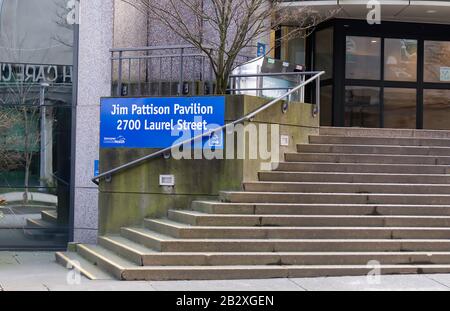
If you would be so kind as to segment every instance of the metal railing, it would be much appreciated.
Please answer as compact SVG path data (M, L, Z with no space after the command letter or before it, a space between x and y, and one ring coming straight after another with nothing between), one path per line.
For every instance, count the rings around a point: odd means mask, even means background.
M318 73L316 72L287 72L283 73L269 73L247 74L239 74L231 75L228 92L234 95L239 95L243 94L264 97L274 98L278 96L283 92L290 91L298 85L305 81L307 76L311 76ZM287 102L292 101L305 102L305 87L299 89L296 93L288 97ZM316 86L316 89L320 90L320 86ZM253 87L248 87L248 85L255 86ZM319 98L316 100L320 100L320 96Z
M214 81L215 79L212 66L208 57L204 52L190 45L180 45L176 46L159 46L135 48L115 48L110 50L111 58L112 94L116 96L172 96L195 95L208 95L214 93ZM239 55L236 60L236 65L243 63L253 58L245 55ZM209 48L209 53L214 53L214 49Z
M252 112L244 116L239 119L227 124L183 141L148 155L122 165L108 171L100 174L92 179L92 182L98 185L101 179L106 179L107 181L111 181L112 175L116 174L127 169L134 167L146 161L169 154L170 154L173 149L177 149L204 137L209 137L213 134L228 128L244 122L252 122L255 116L271 107L280 101L303 89L312 82L316 83L317 92L314 113L319 116L320 112L320 78L325 72L314 72L302 73L305 75L312 75L312 76L291 89Z

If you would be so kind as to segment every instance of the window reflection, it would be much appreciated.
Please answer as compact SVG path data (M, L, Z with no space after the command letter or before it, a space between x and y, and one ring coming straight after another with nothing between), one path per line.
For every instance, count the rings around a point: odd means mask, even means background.
M385 80L394 81L409 81L413 82L417 80L417 40L395 39L385 39Z
M321 105L320 117L322 126L332 126L332 92L333 88L330 84L329 86L325 86L321 87L321 94L320 99Z
M29 83L16 78L9 82L0 82L0 196L2 203L0 207L0 248L57 247L66 244L68 237L70 178L70 158L71 100L72 89L69 84L59 83L44 85L37 83ZM43 97L39 96L43 90Z
M333 72L333 28L329 28L316 32L315 53L315 70L320 71L325 71L325 73L322 77L322 79L328 79L332 78Z
M59 248L66 246L68 238L70 179L72 89L73 35L73 26L66 23L66 0L34 1L16 0L0 1L0 171L0 249Z
M416 120L416 89L394 88L384 88L384 128L409 128L413 129L417 127Z
M346 79L355 79L380 80L381 48L381 38L367 37L348 36L346 40Z
M424 129L446 130L450 130L450 90L424 90Z
M450 83L450 42L430 41L425 41L425 55L424 78L425 82L446 83Z
M380 89L372 87L365 87L347 86L345 94L345 126L352 127L380 127Z

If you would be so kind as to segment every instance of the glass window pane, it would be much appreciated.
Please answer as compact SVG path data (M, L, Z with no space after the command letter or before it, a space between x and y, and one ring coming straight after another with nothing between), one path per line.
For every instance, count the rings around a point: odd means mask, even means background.
M384 128L408 128L415 129L417 125L416 122L416 89L392 88L385 88L384 93Z
M66 23L66 0L32 1L0 1L0 167L0 249L61 248L66 247L69 235L71 151L72 77L73 51L73 26Z
M46 101L45 110L35 103L28 103L24 105L0 105L0 197L7 202L0 206L0 248L53 247L64 246L68 238L70 184L70 147L71 107L60 101ZM43 119L45 123L45 135L43 135ZM58 88L57 92L62 93L64 89ZM55 92L49 92L48 97L52 96ZM36 94L33 88L32 94Z
M348 36L346 40L346 79L356 79L379 80L380 78L381 66L380 68L381 60L381 38Z
M305 60L305 39L303 38L295 38L288 41L288 60L291 64L304 65L305 65L306 61Z
M315 70L319 71L323 71L327 72L322 76L322 79L331 79L333 74L333 28L329 28L317 32L315 36L316 40L315 45Z
M450 130L450 90L424 90L424 128L427 129L446 130Z
M417 40L395 39L385 39L385 80L394 81L409 81L413 82L417 80Z
M306 65L305 48L305 38L296 36L297 32L297 28L289 27L282 27L281 30L282 34L281 35L282 38L280 43L281 53L281 60L286 61L293 65Z
M380 127L380 89L372 87L365 87L347 86L345 94L345 126L350 127Z
M448 83L450 82L450 42L430 41L425 41L425 57L424 78L425 82Z

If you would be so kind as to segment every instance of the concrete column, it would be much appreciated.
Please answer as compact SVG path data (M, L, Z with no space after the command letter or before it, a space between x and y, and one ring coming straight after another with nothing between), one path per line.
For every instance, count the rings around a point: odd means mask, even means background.
M96 242L98 229L98 188L90 181L94 174L94 162L99 159L99 133L100 97L110 95L111 85L110 55L109 51L113 44L113 32L114 0L80 0L79 50L78 75L78 98L76 114L75 175L74 208L74 241L86 243Z

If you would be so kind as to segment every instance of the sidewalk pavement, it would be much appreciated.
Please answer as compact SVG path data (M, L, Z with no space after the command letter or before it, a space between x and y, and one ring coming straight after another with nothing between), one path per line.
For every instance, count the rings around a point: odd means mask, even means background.
M128 282L113 280L91 281L81 276L81 283L72 285L73 279L66 269L54 262L54 252L0 252L0 291L115 291L246 291L354 291L371 290L394 291L398 290L445 291L450 291L450 275L446 274L434 275L414 275L382 276L379 284L369 284L367 277L347 277L287 279L253 280L205 281Z

